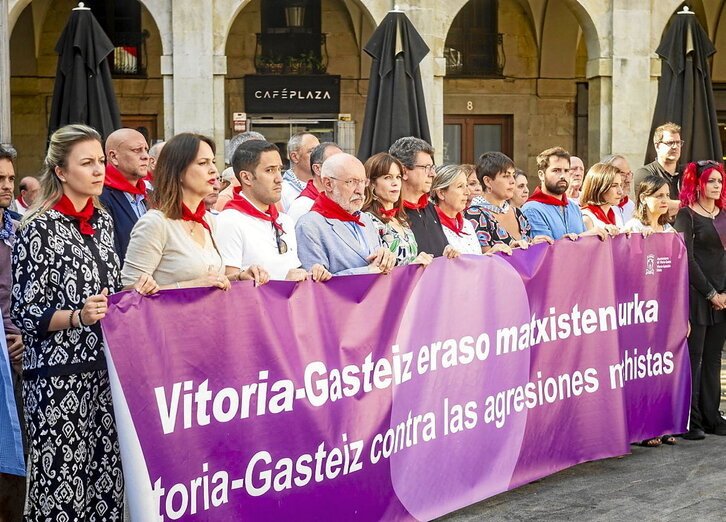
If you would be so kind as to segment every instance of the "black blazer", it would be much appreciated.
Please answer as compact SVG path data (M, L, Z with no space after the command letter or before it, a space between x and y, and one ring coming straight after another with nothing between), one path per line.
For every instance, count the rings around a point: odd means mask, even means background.
M114 244L122 267L124 261L130 237L131 232L138 219L124 192L104 185L103 191L99 198L100 202L113 219L114 239Z

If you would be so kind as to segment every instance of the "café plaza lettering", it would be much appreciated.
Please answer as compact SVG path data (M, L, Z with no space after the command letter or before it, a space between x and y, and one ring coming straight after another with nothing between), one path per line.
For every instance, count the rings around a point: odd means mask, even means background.
M246 75L245 80L245 112L253 114L338 114L340 110L340 77L335 75Z
M280 90L258 90L254 92L255 99L309 99L322 100L331 99L331 95L330 91L312 90L293 90L284 89Z

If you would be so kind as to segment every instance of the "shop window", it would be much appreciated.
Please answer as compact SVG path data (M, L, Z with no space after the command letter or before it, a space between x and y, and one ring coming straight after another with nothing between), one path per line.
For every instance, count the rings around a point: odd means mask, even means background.
M142 30L141 19L141 3L136 0L89 0L87 4L115 47L114 51L109 57L112 74L116 76L146 76L146 47L145 42L149 35L148 31Z
M506 59L503 44L503 35L498 32L498 0L470 0L456 16L447 35L444 52L448 76L464 76L497 77L502 75Z
M321 33L321 0L261 0L261 24L262 32L257 34L257 48L255 54L255 64L257 72L265 74L320 74L326 71L328 58L327 53L325 35Z

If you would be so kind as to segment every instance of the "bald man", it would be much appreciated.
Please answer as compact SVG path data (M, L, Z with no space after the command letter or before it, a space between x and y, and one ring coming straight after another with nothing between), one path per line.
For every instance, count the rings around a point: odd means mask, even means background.
M111 133L108 137L105 145L106 163L106 173L104 190L99 199L113 218L114 224L114 238L116 250L123 264L131 232L138 219L147 211L146 198L146 186L143 178L147 177L150 159L148 145L143 135L134 129L122 128Z
M19 196L13 201L9 207L9 210L16 212L22 216L33 203L34 203L40 192L40 185L37 179L32 176L24 176L19 183Z

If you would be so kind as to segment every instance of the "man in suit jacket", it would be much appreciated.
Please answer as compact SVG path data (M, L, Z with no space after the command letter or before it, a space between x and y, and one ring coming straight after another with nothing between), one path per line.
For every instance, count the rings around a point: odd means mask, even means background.
M298 246L298 255L304 269L309 270L315 262L321 264L334 275L342 275L389 272L395 264L395 255L381 244L376 228L368 214L360 212L364 201L364 191L368 181L363 164L354 156L344 153L339 153L329 158L323 165L321 172L323 191L316 199L311 210L299 219L295 228Z
M146 197L146 186L143 180L148 174L149 160L148 145L143 135L134 129L122 128L111 133L108 137L105 145L106 161L106 173L104 190L99 199L105 208L112 216L114 223L114 238L116 251L122 264L124 260L130 237L131 231L138 220L147 210Z

